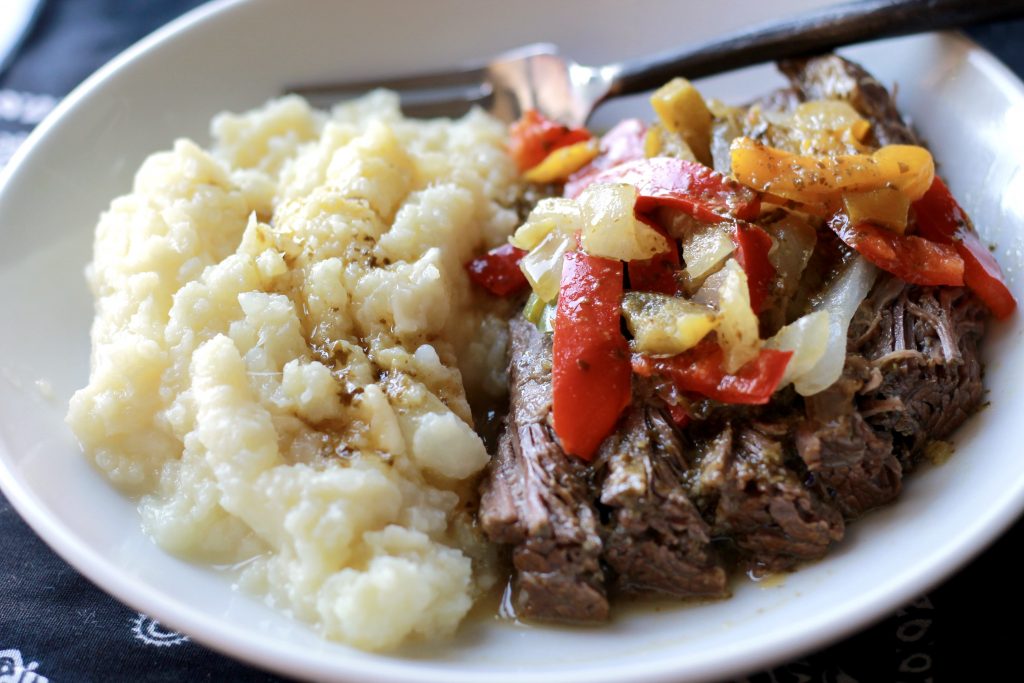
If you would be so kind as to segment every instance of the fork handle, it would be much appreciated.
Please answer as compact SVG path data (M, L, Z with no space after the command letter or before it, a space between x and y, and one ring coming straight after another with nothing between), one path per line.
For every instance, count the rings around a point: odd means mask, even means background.
M607 97L637 93L657 88L675 76L697 78L763 62L818 53L852 43L925 31L946 29L974 23L1024 16L1024 0L866 0L821 9L790 20L771 24L677 51L663 52L648 58L621 63L608 91Z

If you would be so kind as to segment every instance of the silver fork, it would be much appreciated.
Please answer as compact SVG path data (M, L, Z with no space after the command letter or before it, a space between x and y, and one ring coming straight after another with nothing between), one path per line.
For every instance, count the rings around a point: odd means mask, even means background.
M531 108L568 125L583 125L600 104L614 97L651 90L676 76L697 78L766 61L811 54L862 41L954 27L1024 15L1024 0L865 0L822 9L785 21L766 25L701 44L659 54L643 59L600 66L585 66L559 54L556 45L535 44L508 51L483 64L437 72L352 82L295 86L286 90L304 96L317 106L328 106L379 87L397 91L405 114L416 117L457 116L477 105L509 123Z

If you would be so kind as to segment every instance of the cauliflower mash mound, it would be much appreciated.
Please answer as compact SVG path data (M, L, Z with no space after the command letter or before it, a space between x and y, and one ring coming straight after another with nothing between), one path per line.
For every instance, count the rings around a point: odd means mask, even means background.
M489 457L473 427L468 397L484 400L504 392L505 325L475 300L462 266L478 249L499 245L516 226L517 173L505 150L505 127L478 111L456 121L403 120L393 95L378 92L327 114L310 110L301 99L285 98L245 115L221 114L213 123L214 144L209 152L185 140L147 160L137 174L132 193L115 200L98 224L88 280L97 301L90 380L71 400L68 420L88 456L116 486L139 497L144 528L163 548L191 559L214 564L245 563L241 583L266 595L271 603L321 627L325 635L365 649L390 649L409 637L438 637L452 633L487 580L485 545L472 529L468 508L474 479Z

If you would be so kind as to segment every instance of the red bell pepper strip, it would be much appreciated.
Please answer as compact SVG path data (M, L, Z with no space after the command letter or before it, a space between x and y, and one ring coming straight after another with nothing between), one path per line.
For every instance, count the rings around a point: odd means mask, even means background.
M916 235L901 235L869 223L852 224L845 213L836 213L829 221L829 225L842 241L865 257L870 262L911 284L962 286L964 282L964 261L953 246L936 242Z
M758 226L743 222L737 221L731 237L736 249L736 260L743 269L747 277L751 306L755 313L761 312L768 297L769 289L776 272L767 256L772 246L772 241L768 233Z
M553 427L565 451L589 461L605 437L612 432L622 411L631 401L631 375L628 345L620 329L620 309L623 291L623 267L620 261L591 256L581 252L570 252L565 255L554 327L552 375L553 385Z
M706 338L695 347L681 354L666 358L658 358L640 354L632 354L632 370L643 377L659 375L671 381L679 390L694 393L723 403L757 405L767 403L779 385L793 351L762 349L758 356L743 366L734 374L726 373L722 368L724 353L716 341Z
M552 121L548 119L535 110L527 110L510 128L510 137L509 152L521 172L527 170L542 162L549 153L556 149L589 139L593 136L585 128L570 128Z
M471 281L497 296L509 296L519 293L529 287L529 283L519 267L519 263L527 252L510 244L505 244L492 250L469 262L465 266Z
M925 238L944 244L952 244L964 262L963 282L984 302L997 318L1003 319L1012 314L1016 307L1016 302L1006 283L998 263L988 249L983 245L970 220L941 179L936 176L931 187L924 196L912 205L917 221L919 233Z
M640 119L624 119L601 137L598 156L587 165L570 175L564 189L565 197L575 197L592 182L592 178L605 170L626 162L645 158L644 142L647 128Z
M679 209L700 220L715 222L732 219L753 220L760 213L760 196L753 190L699 163L675 158L656 157L631 161L608 169L591 177L586 185L574 186L575 194L566 192L566 196L575 197L588 185L594 183L628 183L637 186L639 193L635 211L642 213L664 206Z
M676 241L670 237L664 229L652 220L643 216L636 217L666 238L670 248L663 252L649 259L629 261L628 270L631 290L655 292L671 295L679 294L679 287L675 277L675 273L681 269L681 261Z

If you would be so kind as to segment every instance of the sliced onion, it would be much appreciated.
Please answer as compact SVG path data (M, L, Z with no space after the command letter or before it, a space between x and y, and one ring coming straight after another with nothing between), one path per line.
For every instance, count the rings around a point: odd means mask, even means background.
M687 279L691 281L699 281L713 271L719 268L734 250L735 246L731 237L732 225L727 223L695 223L689 231L684 234L681 241L682 253Z
M878 269L858 255L851 260L829 284L813 306L811 310L828 312L829 318L829 333L826 351L813 367L794 381L795 390L803 396L813 395L829 387L841 376L846 356L848 328L854 314L870 290L877 276Z
M780 220L763 226L773 240L773 247L767 256L781 281L783 292L789 294L795 290L816 246L818 232L804 218L790 213Z
M723 283L727 274L726 270L722 268L709 275L703 282L691 298L694 302L702 304L710 307L717 308L719 303L719 294Z
M573 238L558 231L552 231L532 250L521 260L520 267L529 282L534 293L545 302L554 301L558 295L562 272L563 258L573 243Z
M554 230L568 236L572 236L576 230L580 230L581 222L580 208L575 200L564 198L544 198L538 202L525 221L516 231L510 241L515 247L529 251L534 248Z
M582 245L587 254L626 261L645 260L667 250L669 246L665 237L646 224L636 219L634 210L638 194L637 188L631 184L619 183L590 185L577 199L581 209L582 225Z
M804 377L816 365L826 352L830 334L830 317L828 312L823 310L808 314L783 327L771 338L765 341L765 348L793 352L779 385L780 389L793 381Z
M734 259L729 259L721 271L725 273L719 292L718 303L719 317L717 330L719 343L724 352L723 366L726 372L733 373L749 361L758 355L761 345L759 334L759 321L751 306L747 278L742 268Z
M774 296L769 301L770 310L766 314L762 311L762 317L772 330L789 319L786 314L790 307L792 299L800 289L804 273L813 254L817 240L817 230L800 214L787 213L783 218L763 226L772 238L773 245L768 254L769 261L775 270L775 276L771 284L771 291Z
M744 113L743 109L726 105L716 100L711 100L707 103L715 118L712 124L711 133L711 151L714 170L729 176L731 168L731 155L730 146L733 139L742 135L742 127L740 122Z

